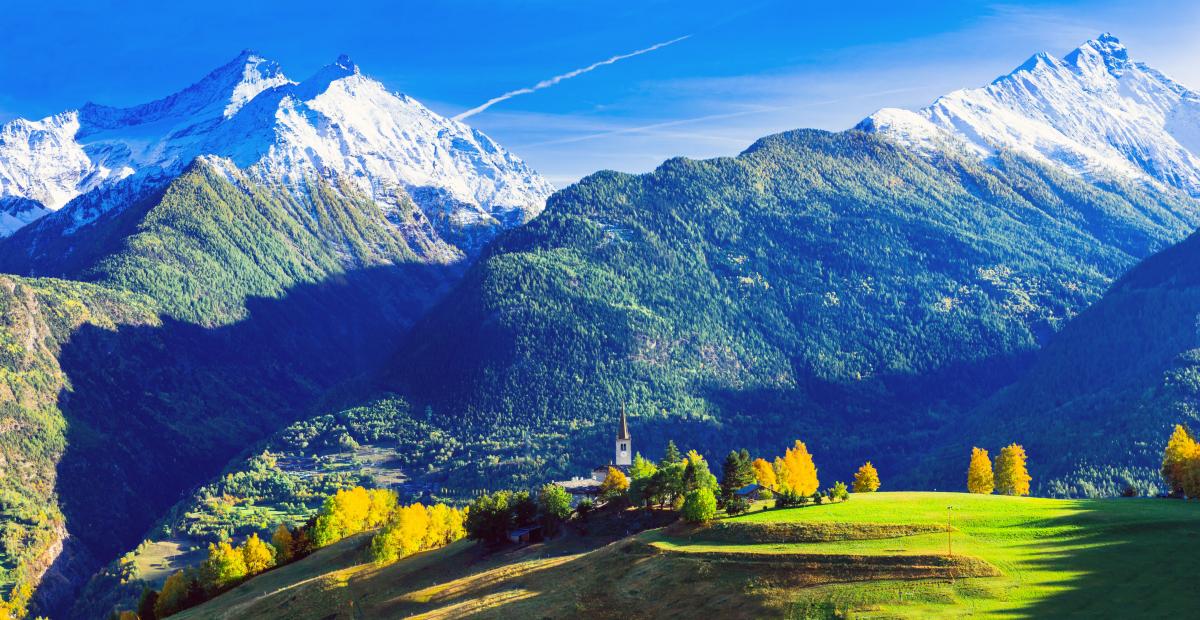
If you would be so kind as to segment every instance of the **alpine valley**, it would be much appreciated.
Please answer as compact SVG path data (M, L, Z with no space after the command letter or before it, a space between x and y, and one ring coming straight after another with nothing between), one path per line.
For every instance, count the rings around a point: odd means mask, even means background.
M1118 39L1106 33L1059 59L1042 53L985 87L952 92L919 111L883 109L843 133L801 129L761 138L735 157L669 160L645 175L600 171L558 191L496 141L368 78L346 56L299 82L275 63L247 51L183 91L131 109L91 104L37 121L15 120L0 127L0 582L14 615L97 618L134 606L145 584L160 589L172 570L202 560L189 549L311 517L329 493L359 485L392 486L405 498L463 504L484 489L530 487L582 475L610 456L612 427L623 405L642 453L657 459L670 438L715 461L734 447L775 454L802 436L825 470L843 477L869 457L896 489L959 489L965 446L1017 441L1028 447L1035 494L1063 497L1114 496L1128 486L1159 493L1161 446L1176 422L1200 422L1200 277L1200 95L1132 58Z

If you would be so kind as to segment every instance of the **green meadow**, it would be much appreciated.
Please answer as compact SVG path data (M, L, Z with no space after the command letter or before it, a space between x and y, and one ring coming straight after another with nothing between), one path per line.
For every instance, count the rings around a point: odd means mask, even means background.
M804 524L820 525L849 524L865 529L877 524L946 524L949 511L952 531L862 540L780 543L704 542L702 534L685 541L654 532L655 545L675 551L697 553L747 551L761 554L782 553L911 555L952 553L984 560L1002 574L992 577L923 580L912 582L884 581L825 585L797 591L793 609L802 617L805 610L853 612L856 617L913 618L979 616L998 617L1190 617L1200 610L1200 590L1195 589L1195 574L1200 565L1200 503L1152 499L1063 500L961 494L896 492L855 495L847 503L756 512L724 521L748 526L745 538L753 538L753 525Z
M934 618L1193 617L1200 606L1200 593L1194 586L1200 559L1200 503L1157 499L1066 500L941 493L893 492L854 495L847 502L774 510L761 503L750 513L695 528L681 523L620 538L575 533L546 543L488 553L467 540L382 567L368 563L364 536L344 541L295 563L263 574L178 617L187 618L417 618L698 617L704 613L729 618ZM620 525L638 511L602 516Z

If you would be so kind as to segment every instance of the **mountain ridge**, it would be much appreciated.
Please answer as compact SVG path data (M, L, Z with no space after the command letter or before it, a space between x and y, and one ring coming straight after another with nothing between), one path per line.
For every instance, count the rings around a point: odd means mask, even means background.
M481 132L436 114L410 97L387 90L380 82L367 78L345 54L299 83L287 78L278 64L247 51L187 88L155 101L122 109L92 103L36 122L18 119L0 126L0 197L18 197L37 202L48 211L70 210L71 202L89 192L139 176L174 177L197 157L209 155L225 158L263 182L277 185L283 190L302 191L308 175L349 182L381 204L393 208L398 190L411 194L437 228L431 241L442 241L446 256L474 252L497 230L518 224L538 213L553 188L523 162ZM78 211L73 216L77 229L91 222L95 215ZM7 236L22 222L8 218Z
M857 126L862 130L883 133L916 150L932 155L947 149L962 149L987 159L1003 148L1055 165L1089 179L1117 177L1164 185L1200 197L1200 96L1145 64L1131 59L1125 46L1114 36L1105 32L1059 59L1044 52L1038 53L1009 73L983 87L958 90L941 97L917 112L887 107L871 115Z

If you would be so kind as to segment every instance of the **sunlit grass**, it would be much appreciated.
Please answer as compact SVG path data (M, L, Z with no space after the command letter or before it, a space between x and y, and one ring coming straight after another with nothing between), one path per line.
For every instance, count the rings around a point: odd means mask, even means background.
M299 562L265 574L180 618L523 617L621 617L824 618L847 614L859 618L1064 617L1191 617L1200 604L1193 582L1200 563L1200 503L1165 500L1057 500L936 493L881 493L853 496L847 503L763 511L723 520L710 530L677 526L648 531L609 545L583 536L488 555L467 540L382 567L363 562L365 539L345 541ZM944 529L950 506L952 530ZM955 561L944 557L952 543Z

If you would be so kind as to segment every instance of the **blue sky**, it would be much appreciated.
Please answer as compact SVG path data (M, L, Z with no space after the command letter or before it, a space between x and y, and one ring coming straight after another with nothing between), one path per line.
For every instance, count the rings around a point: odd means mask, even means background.
M1131 53L1191 87L1200 87L1200 8L1182 1L985 3L979 2L857 2L844 9L825 3L769 0L600 3L578 1L402 2L257 1L178 3L102 0L73 3L6 1L0 24L0 119L40 117L93 101L113 105L136 104L175 92L249 47L281 63L289 77L300 80L343 53L351 55L364 72L452 117L498 96L615 56L686 36L674 44L603 66L540 90L503 101L466 120L518 153L560 186L599 168L644 172L671 156L704 157L735 154L760 136L796 127L844 129L881 106L919 107L953 89L984 84L1041 50L1060 55L1104 30L1124 40Z

